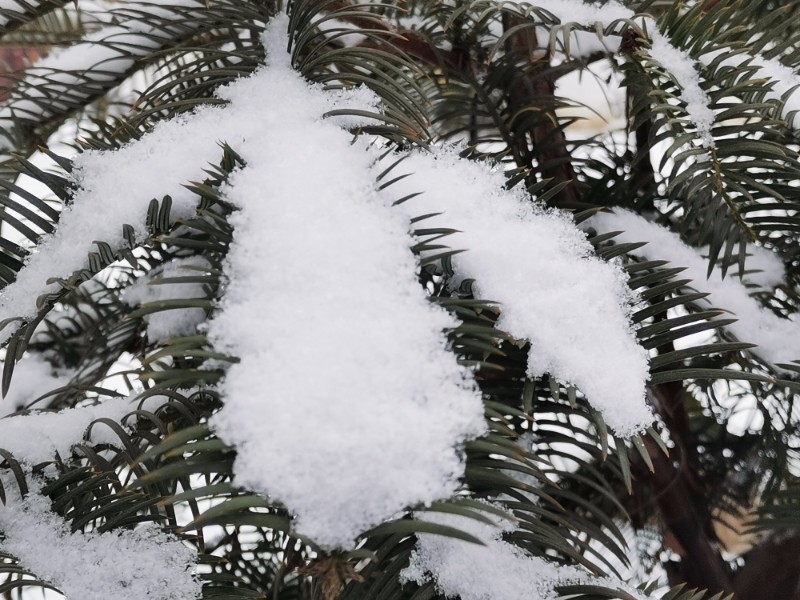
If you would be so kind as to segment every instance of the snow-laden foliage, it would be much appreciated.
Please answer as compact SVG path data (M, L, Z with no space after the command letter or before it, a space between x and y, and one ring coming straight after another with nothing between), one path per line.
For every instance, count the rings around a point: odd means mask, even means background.
M586 574L573 567L556 567L542 558L530 556L511 543L505 542L502 538L504 531L513 530L513 518L486 514L485 521L450 515L437 515L436 522L453 526L476 537L482 543L477 543L429 534L421 534L410 559L409 566L400 573L401 579L422 584L432 580L439 591L447 597L465 600L484 600L490 598L509 598L526 597L536 600L553 597L555 586L560 583L587 583Z
M49 500L32 490L24 499L8 499L4 508L0 513L0 522L4 535L1 549L18 557L23 564L70 598L84 598L88 600L102 600L112 597L122 600L136 600L147 598L155 600L190 599L198 597L200 592L200 581L193 575L195 552L178 540L161 532L157 526L151 524L119 532L72 532L64 519L50 510Z
M613 239L619 243L648 240L648 244L633 253L652 259L665 259L685 269L682 275L691 278L691 287L708 294L707 300L710 306L725 310L719 317L734 316L737 320L729 325L730 330L740 339L754 343L759 347L753 350L774 365L789 363L800 355L800 327L796 321L783 318L766 308L755 298L751 296L746 286L747 276L741 278L731 273L723 279L717 276L706 277L707 258L700 249L691 248L681 241L680 237L663 227L627 210L618 210L613 214L598 214L589 223L606 231L623 231ZM748 266L757 269L763 261L772 272L767 274L767 283L775 284L783 279L775 276L774 254L770 254L772 260L762 258L767 251L760 248L759 259L747 261Z
M746 600L792 600L800 577L796 562L798 344L796 337L800 158L796 124L800 9L785 1L585 2L578 0L365 3L343 0L0 1L0 59L9 67L42 56L22 71L0 73L0 319L3 362L0 438L0 591L28 598L41 586L70 598L262 598L300 600L697 599L693 587ZM782 559L786 578L762 576Z
M400 205L408 215L439 213L425 222L427 226L450 227L456 230L445 239L452 248L465 251L452 257L457 278L474 280L473 292L476 297L501 302L502 310L497 326L518 338L530 341L527 376L540 377L547 372L581 389L613 429L628 436L648 426L653 419L644 401L645 385L649 376L647 352L636 343L628 315L633 300L623 270L597 258L585 236L565 213L545 210L519 187L509 192L503 189L503 175L473 162L462 160L452 151L412 154L400 166L409 175L390 189L401 198L414 196ZM627 366L621 374L615 367L621 363Z

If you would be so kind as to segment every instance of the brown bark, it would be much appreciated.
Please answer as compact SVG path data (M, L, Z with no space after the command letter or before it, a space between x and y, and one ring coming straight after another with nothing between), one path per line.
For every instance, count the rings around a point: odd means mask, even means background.
M707 534L707 518L697 508L690 491L691 487L684 470L675 466L670 458L666 457L652 440L646 439L645 443L654 468L649 481L666 530L664 537L671 536L676 543L674 549L681 557L681 562L672 566L672 575L676 583L687 582L690 586L708 590L713 594L723 592L727 594L734 590L726 567L715 545Z
M559 125L555 112L555 95L557 78L564 70L551 67L549 52L544 52L539 46L534 27L525 27L509 37L506 50L517 61L509 96L509 106L512 117L511 121L515 136L513 152L519 167L533 169L537 166L541 178L551 180L553 184L568 183L551 201L552 206L564 209L579 210L592 207L582 201L582 195L563 130ZM506 30L522 24L523 18L506 17Z

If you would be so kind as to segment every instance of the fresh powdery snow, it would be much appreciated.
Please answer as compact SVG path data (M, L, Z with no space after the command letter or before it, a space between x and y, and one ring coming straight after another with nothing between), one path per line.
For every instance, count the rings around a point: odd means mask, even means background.
M93 238L121 246L123 222L145 236L145 216L150 198L171 194L175 216L191 215L197 199L182 184L203 177L203 168L221 157L220 140L230 143L248 164L232 176L225 196L241 210L231 218L237 232L228 257L229 280L221 310L207 332L217 347L243 358L229 369L221 388L227 403L211 422L223 439L237 447L236 482L284 502L296 516L296 528L325 547L351 547L357 535L409 506L450 496L457 489L464 467L459 445L484 431L483 407L470 375L447 348L443 331L458 324L454 318L428 301L417 281L407 215L445 210L436 222L465 232L452 237L454 247L468 249L455 263L465 276L475 277L480 295L503 303L502 327L533 344L529 366L532 376L550 372L579 386L619 433L634 433L652 419L643 401L648 359L630 330L626 305L630 298L620 269L602 262L569 217L537 209L523 191L503 192L503 175L445 152L412 154L406 163L416 175L381 192L376 190L376 155L338 126L358 123L321 116L336 107L375 110L377 99L365 89L331 92L310 85L291 69L285 47L286 17L277 17L266 36L270 66L219 91L227 105L207 107L156 126L152 132L116 152L88 152L77 158L75 201L65 210L55 234L42 246L0 298L0 318L33 315L35 297L47 290L45 278L82 269ZM426 194L404 205L412 214L391 206L403 184Z
M327 546L349 546L357 534L409 505L452 495L464 470L458 444L484 430L483 407L471 378L447 349L443 331L458 322L429 303L417 282L407 220L376 195L371 154L336 125L353 125L339 118L322 121L323 113L339 107L374 110L378 100L365 89L325 93L308 85L289 67L285 39L268 41L272 65L220 92L230 105L208 107L161 124L143 138L115 152L87 152L76 159L78 191L51 238L41 246L0 299L0 318L33 315L35 296L49 290L42 282L55 274L66 275L83 266L91 246L77 241L101 239L118 246L123 243L121 223L131 224L141 236L146 234L144 219L150 198L171 194L175 216L191 215L197 199L182 184L202 177L206 164L219 161L221 140L230 143L251 165L234 178L228 196L243 209L235 220L237 240L230 251L230 281L222 314L209 333L218 345L246 359L229 371L224 387L227 404L214 423L223 438L239 447L235 480L285 502L298 517L297 528ZM270 30L286 29L286 18L275 18ZM271 436L263 436L263 423L270 423ZM313 373L301 368L314 363ZM295 435L299 426L307 435Z
M59 285L44 283L51 277L69 277L73 272L85 267L88 253L94 249L92 240L101 240L116 248L125 244L122 225L131 225L140 237L147 236L145 217L150 200L168 195L172 198L172 217L181 218L194 214L197 202L196 194L183 187L188 181L204 179L203 170L211 163L218 163L222 153L219 143L225 141L237 148L243 147L256 122L252 115L263 113L257 108L246 114L218 106L209 106L160 124L140 140L115 151L88 151L75 158L74 178L78 188L71 204L63 210L56 232L36 247L15 281L3 289L0 295L0 321L10 318L29 318L36 314L35 299L41 295L58 291ZM374 109L377 99L362 88L348 95L354 106L364 110ZM0 342L5 341L13 332L12 326L6 326L0 333ZM271 95L275 90L266 90L263 95Z
M755 352L771 363L786 363L800 359L800 324L794 319L781 318L759 304L757 300L750 296L748 290L734 273L722 280L716 273L706 279L708 259L699 251L683 243L677 234L632 212L616 208L614 213L600 213L591 219L590 224L602 232L619 231L624 232L614 239L619 243L648 241L647 245L634 252L651 260L667 259L675 266L687 269L680 276L693 279L692 287L699 291L710 293L708 300L712 306L730 311L738 320L728 327L741 341L758 344ZM765 266L770 270L770 276L766 279L774 284L778 269L773 260L766 261L762 256L753 263L747 263L749 268Z
M221 387L226 405L211 421L221 438L236 446L235 481L284 502L297 517L295 527L325 547L351 547L357 535L409 506L453 495L464 467L457 445L483 431L483 406L468 373L447 349L443 330L458 325L454 318L428 301L417 279L407 219L375 191L374 155L334 123L319 117L329 110L353 105L348 94L327 93L309 86L289 65L284 36L275 33L285 22L279 18L267 35L269 67L222 92L230 101L231 118L242 118L249 124L247 138L235 146L248 166L232 176L225 197L241 209L231 219L236 234L228 256L229 282L219 316L210 324L209 335L217 346L243 358L229 369Z
M71 532L68 523L50 509L50 499L39 494L35 480L31 485L31 492L23 499L9 495L7 502L0 510L0 529L3 533L0 550L16 557L23 567L60 590L69 600L144 600L193 600L201 595L201 582L193 574L196 551L176 538L162 532L152 523L141 525L135 529L102 533ZM9 492L15 488L11 482L5 488Z
M573 567L559 566L540 558L531 556L518 547L502 540L503 532L513 529L513 517L502 521L486 512L482 515L494 521L494 525L471 518L441 513L425 512L420 519L456 528L473 536L482 541L482 545L440 535L420 534L409 564L400 574L401 580L421 584L433 580L438 591L446 597L464 600L553 600L558 596L553 587L559 584L590 583L588 575Z
M474 279L476 296L501 303L501 317L497 327L519 338L531 341L527 373L533 377L549 373L580 388L613 429L624 435L638 431L652 423L652 415L643 398L649 373L647 352L637 343L628 319L630 295L623 270L595 257L592 246L567 214L540 209L521 187L507 192L502 172L476 162L459 159L454 151L440 150L433 154L418 152L409 155L400 168L411 175L386 188L396 199L419 192L423 193L399 205L411 217L432 213L444 213L421 222L421 227L443 227L458 230L442 241L454 250L467 250L452 257L457 276Z
M716 118L714 111L710 107L711 102L710 98L700 85L700 76L695 66L695 61L684 51L673 46L667 37L658 31L654 22L650 21L653 30L651 34L651 54L667 71L681 87L680 98L686 105L686 111L696 128L703 147L707 149L715 148L715 142L711 131Z
M193 257L175 259L162 267L158 267L146 276L138 279L124 292L123 298L129 305L134 306L172 300L193 299L207 299L202 284L194 281L180 282L179 278L189 278L203 275L210 265L205 259ZM197 326L206 318L206 311L201 307L172 309L151 313L144 316L149 339L157 343L172 337L195 334Z
M106 418L119 422L123 417L136 409L130 398L104 398L98 404L66 409L59 412L51 411L36 412L29 414L0 418L0 448L11 452L16 459L32 465L54 460L57 454L64 458L69 456L72 446L81 442L88 427L97 419ZM119 443L114 433L103 426L94 426L91 439L95 443ZM0 515L4 511L0 507Z

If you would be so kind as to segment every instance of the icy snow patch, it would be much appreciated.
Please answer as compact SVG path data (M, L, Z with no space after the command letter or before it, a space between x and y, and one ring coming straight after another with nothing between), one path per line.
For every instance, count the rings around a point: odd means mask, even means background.
M62 591L67 598L87 600L143 600L193 600L201 595L201 583L193 574L196 554L193 549L172 536L165 534L154 524L148 523L131 530L97 533L72 532L62 517L50 510L50 500L33 490L23 499L10 497L6 506L0 506L0 530L4 534L0 549L16 557L24 567Z
M465 251L452 257L457 276L475 279L474 291L479 298L501 302L499 328L531 343L527 370L530 377L549 373L580 388L613 429L623 435L636 432L652 423L652 415L645 402L645 385L649 375L647 352L637 343L628 317L632 298L622 269L597 258L590 243L567 214L542 209L519 187L506 192L504 174L485 165L459 158L453 151L439 150L434 155L418 152L410 154L400 167L411 175L386 188L396 198L424 192L400 205L410 217L433 213L444 213L421 222L421 227L441 227L459 230L443 240L452 249Z
M614 238L617 243L636 242L649 242L634 252L652 260L664 259L687 269L679 276L693 279L692 287L701 292L710 293L708 300L712 306L730 311L738 320L727 327L743 342L756 343L759 347L754 351L771 363L785 363L800 359L800 323L795 319L780 318L762 306L752 297L736 275L730 275L724 279L714 276L706 278L708 260L698 250L683 243L677 234L632 212L617 208L614 213L601 213L591 219L590 224L602 232L622 230L622 234Z

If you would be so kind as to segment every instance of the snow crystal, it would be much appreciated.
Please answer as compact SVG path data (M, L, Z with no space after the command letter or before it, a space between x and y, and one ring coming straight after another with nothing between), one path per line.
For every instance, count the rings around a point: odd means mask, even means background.
M459 230L443 241L451 248L465 251L452 257L457 276L475 279L475 296L502 303L499 328L531 343L527 370L530 377L549 373L580 388L613 429L623 435L635 432L649 425L653 418L644 400L645 385L649 375L647 352L637 344L628 316L630 296L623 270L596 257L588 240L567 214L540 209L521 188L506 192L504 174L485 165L459 158L453 151L440 150L434 155L413 152L402 164L404 171L412 174L386 189L397 198L420 192L424 193L399 205L412 217L432 213L444 213L422 222L421 227L441 227Z
M171 300L196 299L207 299L202 284L192 281L185 282L164 280L201 276L210 265L205 259L196 257L176 259L138 279L123 294L124 301L133 306ZM194 334L197 326L206 318L206 311L202 308L193 307L165 310L145 315L144 319L147 325L148 338L152 341L159 342L175 336Z
M141 525L135 529L102 533L71 532L68 524L57 514L51 511L49 499L33 491L23 499L10 498L5 506L0 506L0 529L4 536L0 544L0 549L16 557L22 566L60 590L67 598L89 600L142 600L191 600L200 596L201 583L192 573L196 552L176 538L162 532L152 523Z
M347 95L326 93L310 87L289 66L283 39L276 39L274 24L267 39L271 66L225 91L233 118L246 118L250 128L246 141L236 146L248 165L232 177L225 197L241 209L231 220L236 232L228 257L230 281L218 317L210 323L209 336L217 346L243 358L229 369L222 386L226 406L211 421L221 438L236 446L235 481L284 502L297 517L296 529L326 547L349 547L356 536L408 506L450 496L456 491L464 466L456 446L484 430L483 407L467 373L447 349L442 330L458 325L454 318L428 301L417 279L406 218L375 191L374 156L333 123L319 119L328 110L347 105ZM261 116L256 124L246 117L256 111Z
M44 411L25 415L11 416L0 419L0 447L10 452L19 460L32 465L53 460L57 452L62 458L69 456L72 446L81 441L89 425L97 419L106 418L119 421L127 414L136 409L129 398L107 398L94 405L66 409L60 412ZM118 442L100 427L95 427L92 432L92 441L97 442Z
M459 598L463 600L514 600L522 598L533 600L551 600L556 598L555 585L573 583L590 583L587 574L573 567L561 566L527 554L523 549L502 540L502 533L513 529L513 518L501 522L494 515L482 514L495 522L494 526L471 518L440 513L427 512L418 516L423 520L454 527L481 540L482 545L440 535L420 534L409 564L400 574L401 581L422 584L433 580L439 592L449 598Z
M712 306L729 311L739 319L728 327L741 341L758 344L755 352L771 363L785 363L800 359L800 324L797 320L780 318L762 306L750 296L747 289L740 281L737 275L731 274L723 280L717 277L706 278L708 262L701 252L684 244L677 234L630 211L615 208L615 213L601 213L591 219L590 224L602 232L622 230L622 234L613 239L619 243L645 241L649 243L635 252L649 259L665 259L686 270L679 276L693 279L692 287L699 291L710 293L708 300Z
M0 416L4 416L26 407L42 395L64 386L68 384L71 378L70 374L58 370L39 354L30 354L15 365L12 379L8 393L2 400L0 404Z

